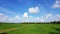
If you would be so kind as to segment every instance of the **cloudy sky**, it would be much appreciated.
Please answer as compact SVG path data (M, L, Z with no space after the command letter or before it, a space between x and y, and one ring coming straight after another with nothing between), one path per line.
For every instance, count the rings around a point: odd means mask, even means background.
M60 0L0 0L0 22L45 22L56 21L60 21Z

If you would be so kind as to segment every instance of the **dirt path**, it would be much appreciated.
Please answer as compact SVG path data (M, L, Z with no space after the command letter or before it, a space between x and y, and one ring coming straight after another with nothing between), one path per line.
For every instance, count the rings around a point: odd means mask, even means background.
M23 27L19 28L21 27L12 28L3 30L0 31L0 33L4 33L15 30L20 29L27 27L29 26L25 26Z
M14 30L19 29L20 28L11 28L9 29L1 30L0 33L3 33Z

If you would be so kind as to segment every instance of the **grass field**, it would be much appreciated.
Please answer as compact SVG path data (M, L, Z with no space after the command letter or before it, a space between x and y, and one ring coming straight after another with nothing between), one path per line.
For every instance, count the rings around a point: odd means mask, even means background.
M5 31L5 33L10 34L60 34L60 24L3 24L1 25L0 26L0 32L3 31Z

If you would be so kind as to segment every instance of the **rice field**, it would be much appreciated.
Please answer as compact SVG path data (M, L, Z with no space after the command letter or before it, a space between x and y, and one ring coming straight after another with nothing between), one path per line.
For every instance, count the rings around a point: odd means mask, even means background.
M0 34L2 33L11 34L60 34L60 24L1 24L0 27Z

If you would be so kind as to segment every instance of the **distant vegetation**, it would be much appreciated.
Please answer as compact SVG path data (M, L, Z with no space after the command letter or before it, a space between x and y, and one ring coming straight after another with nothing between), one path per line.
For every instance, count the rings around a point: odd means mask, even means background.
M22 22L22 24L60 24L60 21L54 21L52 22Z
M0 22L0 26L2 24L60 24L60 21L53 21L51 22L26 22L14 23L10 23Z
M56 24L60 24L60 21L54 21L52 22L49 23Z

